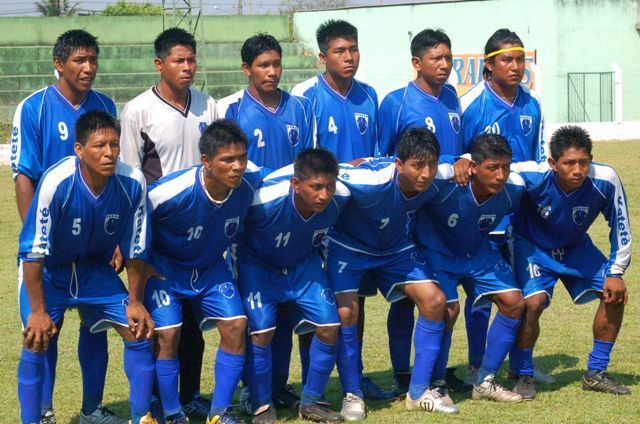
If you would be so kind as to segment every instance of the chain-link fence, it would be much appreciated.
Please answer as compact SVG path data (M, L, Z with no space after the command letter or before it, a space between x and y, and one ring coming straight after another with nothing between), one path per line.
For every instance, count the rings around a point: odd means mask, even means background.
M611 122L615 120L614 107L615 103L614 86L614 72L595 72L591 73L567 73L567 94L568 122Z

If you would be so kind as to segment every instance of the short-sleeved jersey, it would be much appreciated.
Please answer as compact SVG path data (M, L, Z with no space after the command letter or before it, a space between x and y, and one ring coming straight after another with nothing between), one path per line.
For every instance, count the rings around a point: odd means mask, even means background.
M150 183L165 175L200 163L199 139L201 134L215 119L215 103L211 97L193 88L188 90L185 110L180 110L162 98L154 86L139 95L125 105L121 113L121 160L134 167L142 170L146 180Z
M377 149L378 133L378 99L375 90L369 85L354 79L350 89L344 97L329 86L322 74L294 86L292 94L305 97L311 101L316 121L316 141L318 146L327 149L335 154L339 162L347 162L357 158L372 157Z
M223 253L241 230L245 217L253 200L254 190L260 185L260 173L258 167L249 163L240 186L230 191L226 199L219 201L213 200L205 189L201 165L174 172L153 183L149 188L149 195L151 222L153 237L151 263L156 252L183 266L201 269L215 264L223 259Z
M280 91L281 95L278 107L274 110L269 109L251 95L249 91L245 89L218 101L216 105L216 117L230 119L236 122L245 133L249 140L247 151L249 160L257 165L272 169L278 169L294 162L296 155L305 149L314 147L314 119L310 101L305 98L293 96L284 91Z
M380 158L365 162L355 167L341 166L339 180L350 190L351 198L334 227L329 233L330 240L350 250L377 256L389 255L415 247L410 239L410 230L415 212L436 193L431 188L408 199L397 185L397 172L393 158Z
M85 113L95 110L105 111L116 117L116 106L110 98L98 92L90 90L84 100L78 107L74 107L58 90L54 84L35 92L18 104L14 117L11 144L11 162L14 178L20 173L28 177L37 184L45 171L64 157L74 155L75 125L78 118Z
M245 224L245 229L240 238L238 249L238 256L245 255L259 259L270 266L281 268L291 268L304 261L309 255L317 253L321 249L323 241L329 230L335 223L349 198L350 193L342 183L337 182L335 194L326 209L307 218L302 217L294 205L294 195L290 180L292 174L280 173L277 178L265 180L264 186L256 192L250 211Z
M444 255L451 256L472 256L482 248L489 247L488 235L501 221L508 214L516 208L525 190L524 181L517 173L512 172L503 189L482 203L478 202L473 193L472 187L473 181L465 187L459 185L449 177L453 175L452 170L447 179L437 177L431 187L438 192L429 202L418 211L415 224L414 234L414 240L420 248L434 250Z
M390 156L394 155L400 137L403 132L410 128L425 127L432 131L436 136L440 145L441 153L455 156L459 156L462 152L462 132L461 119L462 113L456 91L452 86L445 84L437 98L421 89L415 82L411 81L406 87L395 90L386 95L381 103L379 114L380 124L380 138L379 142L380 154Z
M588 176L580 187L568 194L558 186L555 173L547 163L528 162L512 164L512 168L520 173L526 184L527 194L516 214L512 217L513 231L544 250L567 249L577 245L586 234L588 229L600 213L605 217L611 230L609 236L611 247L607 270L607 275L624 273L630 262L632 238L626 196L619 177L611 167L592 162Z
M508 140L513 152L512 157L514 162L531 160L542 161L548 157L547 149L542 136L543 122L540 102L529 89L520 85L513 104L508 103L497 95L486 81L477 84L460 98L462 110L463 152L467 152L474 137L481 134L489 133L500 134Z
M67 157L50 168L43 176L32 201L20 235L18 257L26 262L45 258L45 267L67 266L74 263L87 261L107 265L112 259L116 246L120 247L123 257L127 259L137 258L146 259L148 255L149 234L146 183L141 172L121 162L117 163L115 174L111 177L99 195L95 195L88 187L82 176L77 157Z

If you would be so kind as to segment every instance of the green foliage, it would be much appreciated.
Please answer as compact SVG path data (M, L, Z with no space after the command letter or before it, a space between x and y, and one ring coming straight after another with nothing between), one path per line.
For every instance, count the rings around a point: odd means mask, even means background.
M47 0L35 3L38 10L43 16L73 16L76 14L78 7L78 3L72 4L71 6L67 0Z
M124 0L119 0L116 4L108 5L101 13L102 16L145 16L162 15L163 11L161 6L151 4L150 2L144 3L127 2Z

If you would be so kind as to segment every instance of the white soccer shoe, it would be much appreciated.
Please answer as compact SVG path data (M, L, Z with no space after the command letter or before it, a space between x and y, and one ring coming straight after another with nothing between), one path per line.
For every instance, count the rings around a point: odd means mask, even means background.
M342 404L342 408L340 414L345 421L356 421L365 419L366 416L364 400L360 397L352 393L347 393L343 399Z
M454 414L459 412L459 408L455 405L448 405L442 397L436 388L430 388L425 391L419 399L415 400L411 399L409 392L407 392L405 403L407 410L417 410L431 412Z

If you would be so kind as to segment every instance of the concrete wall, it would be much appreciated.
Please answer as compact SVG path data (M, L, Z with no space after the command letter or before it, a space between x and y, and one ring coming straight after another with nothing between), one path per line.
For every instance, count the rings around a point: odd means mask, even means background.
M540 82L545 119L550 122L565 122L567 118L567 72L611 71L610 62L615 61L621 66L623 74L624 120L640 120L640 102L634 101L640 86L640 38L635 27L638 10L638 0L489 0L349 9L324 12L299 12L294 15L294 37L316 51L315 28L326 19L345 19L358 27L361 55L361 67L358 77L372 84L383 94L406 83L411 76L409 45L413 35L425 28L443 28L452 40L454 54L467 54L482 53L486 41L497 28L507 27L519 34L527 50L536 50L537 64L541 73L536 79Z

